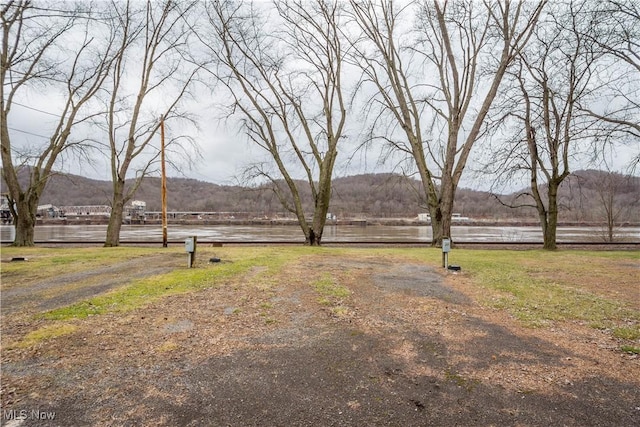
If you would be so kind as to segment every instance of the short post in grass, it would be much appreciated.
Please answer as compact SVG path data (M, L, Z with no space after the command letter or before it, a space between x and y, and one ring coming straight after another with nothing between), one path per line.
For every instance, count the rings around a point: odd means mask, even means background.
M451 241L449 237L443 237L442 240L442 256L443 268L448 268L448 255L451 249Z
M188 268L192 268L194 264L195 260L196 251L197 245L197 236L190 236L192 237L188 237L185 241L185 250L188 254Z

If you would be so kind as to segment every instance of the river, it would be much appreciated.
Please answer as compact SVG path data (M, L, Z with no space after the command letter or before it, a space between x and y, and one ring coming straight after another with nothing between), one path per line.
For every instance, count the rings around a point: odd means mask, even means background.
M255 241L303 241L301 230L296 226L249 226L219 225L203 226L169 225L168 238L169 242L182 241L189 236L197 236L200 241L232 242ZM429 226L387 226L371 225L365 226L343 225L325 227L323 242L366 241L382 242L403 241L421 243L431 242L431 230ZM542 233L539 227L519 226L452 226L452 238L459 242L542 242ZM103 242L106 234L106 225L40 225L35 228L35 242L59 242L70 241ZM596 227L558 227L557 243L570 242L603 242L604 229ZM162 242L162 231L159 225L122 225L121 242L133 241ZM640 242L640 227L617 228L616 241ZM0 228L0 240L4 243L10 243L14 237L14 226L3 224Z

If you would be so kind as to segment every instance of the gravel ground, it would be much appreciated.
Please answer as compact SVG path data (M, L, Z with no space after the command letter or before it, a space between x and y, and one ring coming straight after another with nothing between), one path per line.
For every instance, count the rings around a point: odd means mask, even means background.
M413 425L640 426L640 358L620 352L611 336L578 322L563 322L549 328L522 328L507 313L478 304L483 294L464 273L448 273L419 263L363 256L346 259L308 257L290 265L274 279L258 268L219 287L171 297L124 315L102 315L75 322L76 332L27 348L9 348L2 351L2 394L3 426L201 426L312 426ZM326 274L350 291L349 297L321 301L310 283ZM39 324L14 324L3 299L3 350L10 339ZM135 274L144 275L163 267L157 262L142 262L135 266ZM10 295L17 311L24 300ZM24 420L9 420L13 415L25 414ZM54 420L35 419L52 413Z

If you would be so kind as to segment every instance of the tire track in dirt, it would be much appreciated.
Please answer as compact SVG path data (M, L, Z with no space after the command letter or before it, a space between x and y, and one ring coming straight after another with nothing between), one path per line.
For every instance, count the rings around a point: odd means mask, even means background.
M5 315L21 311L47 311L75 303L95 296L130 282L130 281L168 272L178 267L181 262L174 254L164 254L147 257L140 257L89 270L65 274L61 272L58 276L41 280L22 286L15 286L1 292L0 297L0 304Z

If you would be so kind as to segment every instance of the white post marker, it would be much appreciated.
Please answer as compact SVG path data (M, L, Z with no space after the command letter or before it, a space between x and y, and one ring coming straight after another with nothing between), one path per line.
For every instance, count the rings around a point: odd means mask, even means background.
M442 240L443 265L443 268L448 268L448 254L451 250L451 241L449 237L443 237Z

